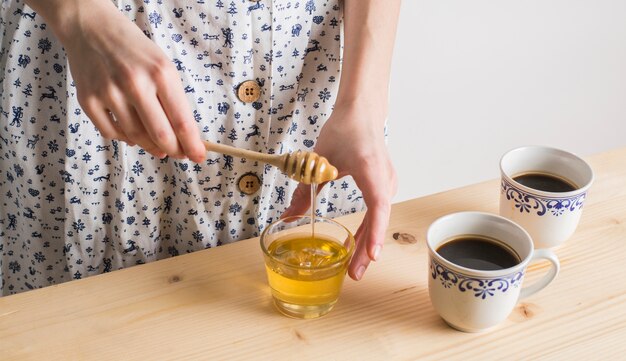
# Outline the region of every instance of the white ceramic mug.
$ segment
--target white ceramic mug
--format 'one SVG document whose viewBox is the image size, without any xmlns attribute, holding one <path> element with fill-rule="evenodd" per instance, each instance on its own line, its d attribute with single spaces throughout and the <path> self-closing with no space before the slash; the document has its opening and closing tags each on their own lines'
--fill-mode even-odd
<svg viewBox="0 0 626 361">
<path fill-rule="evenodd" d="M 508 152 L 500 160 L 501 178 L 500 215 L 505 217 L 522 226 L 531 236 L 536 248 L 552 248 L 560 245 L 570 237 L 576 229 L 582 213 L 582 207 L 588 191 L 593 181 L 593 172 L 590 166 L 578 156 L 562 150 L 540 146 L 528 146 L 515 149 Z M 513 179 L 518 175 L 531 172 L 551 174 L 568 180 L 576 185 L 576 190 L 568 192 L 550 192 L 533 189 L 519 183 Z"/>
<path fill-rule="evenodd" d="M 558 257 L 550 250 L 534 250 L 532 241 L 529 235 L 524 229 L 507 219 L 493 214 L 478 212 L 461 212 L 444 216 L 432 223 L 427 232 L 427 242 L 429 253 L 429 292 L 432 304 L 441 317 L 452 327 L 465 332 L 479 332 L 492 328 L 508 317 L 519 299 L 529 296 L 546 287 L 556 276 L 560 268 Z M 457 265 L 442 257 L 436 250 L 447 241 L 462 235 L 478 235 L 490 237 L 503 242 L 519 256 L 520 262 L 514 266 L 506 269 L 489 271 L 472 269 Z M 551 268 L 545 276 L 530 286 L 521 287 L 528 264 L 535 259 L 548 259 L 551 263 Z"/>
</svg>

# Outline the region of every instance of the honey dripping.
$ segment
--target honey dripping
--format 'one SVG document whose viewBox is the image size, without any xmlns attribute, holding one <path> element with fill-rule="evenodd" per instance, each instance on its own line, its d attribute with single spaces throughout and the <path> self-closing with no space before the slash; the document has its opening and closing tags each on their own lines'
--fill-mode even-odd
<svg viewBox="0 0 626 361">
<path fill-rule="evenodd" d="M 318 183 L 314 182 L 311 185 L 311 216 L 310 214 L 311 220 L 311 236 L 313 240 L 315 237 L 315 233 L 316 207 L 317 201 L 316 203 L 317 191 L 317 184 Z"/>
</svg>

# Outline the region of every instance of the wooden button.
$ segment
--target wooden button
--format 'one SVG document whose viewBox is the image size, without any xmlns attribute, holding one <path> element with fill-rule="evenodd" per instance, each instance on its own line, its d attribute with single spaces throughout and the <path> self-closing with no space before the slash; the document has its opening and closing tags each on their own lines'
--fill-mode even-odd
<svg viewBox="0 0 626 361">
<path fill-rule="evenodd" d="M 258 100 L 260 96 L 260 87 L 256 81 L 252 80 L 248 80 L 241 83 L 238 88 L 238 97 L 242 102 L 249 103 L 254 102 Z"/>
<path fill-rule="evenodd" d="M 238 182 L 238 187 L 241 192 L 248 195 L 251 195 L 255 193 L 259 190 L 261 185 L 261 181 L 259 177 L 254 173 L 249 172 L 241 176 Z"/>
</svg>

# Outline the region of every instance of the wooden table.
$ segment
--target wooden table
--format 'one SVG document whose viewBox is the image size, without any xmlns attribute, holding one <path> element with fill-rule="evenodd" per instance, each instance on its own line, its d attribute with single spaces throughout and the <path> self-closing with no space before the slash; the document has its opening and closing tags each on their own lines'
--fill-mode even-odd
<svg viewBox="0 0 626 361">
<path fill-rule="evenodd" d="M 562 263 L 561 273 L 549 287 L 519 304 L 507 321 L 491 332 L 479 334 L 461 333 L 446 326 L 431 307 L 427 287 L 427 257 L 424 237 L 428 225 L 439 216 L 460 210 L 498 211 L 499 183 L 495 180 L 395 204 L 381 261 L 371 265 L 362 282 L 347 280 L 338 304 L 330 314 L 316 320 L 293 320 L 280 315 L 272 306 L 258 239 L 253 239 L 72 282 L 7 297 L 0 298 L 0 360 L 29 359 L 61 360 L 80 359 L 123 360 L 228 359 L 339 359 L 343 360 L 436 359 L 493 359 L 503 357 L 510 359 L 613 359 L 626 357 L 626 153 L 625 148 L 589 157 L 597 178 L 585 205 L 582 221 L 575 235 L 557 251 Z M 354 230 L 363 215 L 359 214 L 339 219 Z M 527 280 L 538 277 L 548 265 L 538 264 L 530 268 Z"/>
</svg>

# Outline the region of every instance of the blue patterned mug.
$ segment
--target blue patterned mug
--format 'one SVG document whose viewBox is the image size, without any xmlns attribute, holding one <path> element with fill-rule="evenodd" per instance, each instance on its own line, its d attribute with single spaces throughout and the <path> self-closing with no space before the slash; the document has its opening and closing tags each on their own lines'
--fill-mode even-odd
<svg viewBox="0 0 626 361">
<path fill-rule="evenodd" d="M 535 293 L 547 286 L 556 276 L 560 268 L 558 257 L 550 250 L 534 250 L 533 243 L 528 233 L 518 225 L 507 219 L 493 214 L 478 212 L 460 212 L 444 216 L 432 223 L 427 232 L 427 242 L 429 254 L 429 295 L 434 308 L 450 327 L 466 332 L 481 332 L 494 327 L 507 318 L 519 300 Z M 512 267 L 496 270 L 482 270 L 465 267 L 452 262 L 442 256 L 437 250 L 452 239 L 467 235 L 481 236 L 500 241 L 504 247 L 515 253 L 519 261 Z M 521 287 L 528 264 L 537 259 L 547 259 L 551 264 L 551 268 L 545 276 L 528 287 Z"/>
<path fill-rule="evenodd" d="M 501 178 L 500 215 L 511 220 L 520 225 L 531 235 L 536 248 L 550 248 L 558 246 L 570 238 L 576 229 L 582 213 L 583 204 L 594 177 L 592 169 L 585 161 L 573 154 L 562 150 L 541 146 L 528 146 L 515 149 L 508 152 L 500 160 Z M 540 190 L 540 184 L 524 185 L 521 176 L 530 174 L 538 174 L 560 180 L 572 186 L 556 192 L 547 188 Z"/>
</svg>

